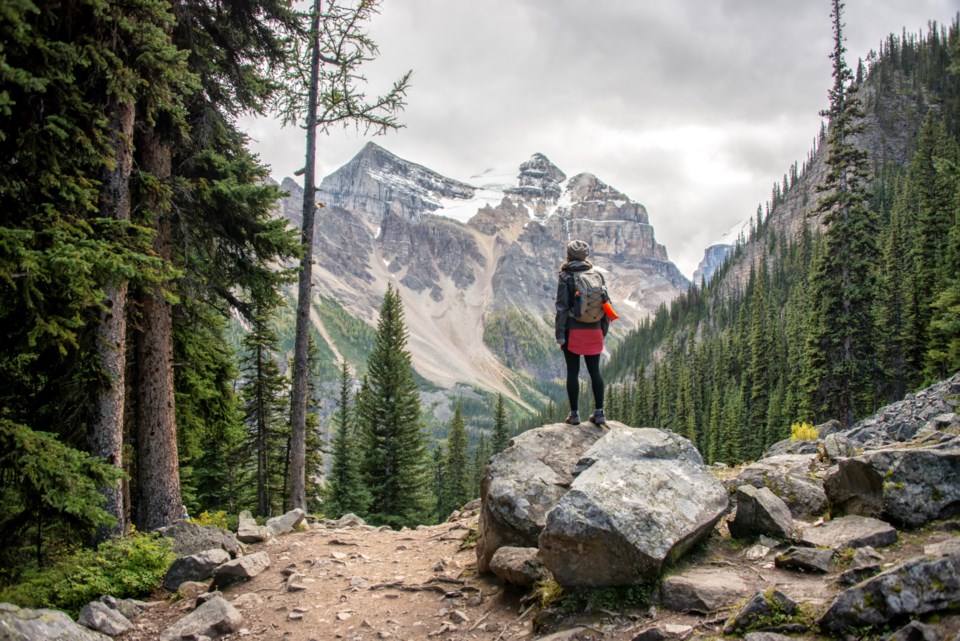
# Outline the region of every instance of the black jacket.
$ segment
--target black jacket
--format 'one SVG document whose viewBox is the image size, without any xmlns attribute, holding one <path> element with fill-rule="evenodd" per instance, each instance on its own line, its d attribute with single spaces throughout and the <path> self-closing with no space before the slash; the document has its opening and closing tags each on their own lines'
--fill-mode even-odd
<svg viewBox="0 0 960 641">
<path fill-rule="evenodd" d="M 599 321 L 592 323 L 585 323 L 577 321 L 573 318 L 572 313 L 574 291 L 573 278 L 573 272 L 588 271 L 592 266 L 583 261 L 572 260 L 562 268 L 559 274 L 556 302 L 555 337 L 558 344 L 566 343 L 569 329 L 601 329 L 605 338 L 609 327 L 609 319 L 605 316 Z"/>
</svg>

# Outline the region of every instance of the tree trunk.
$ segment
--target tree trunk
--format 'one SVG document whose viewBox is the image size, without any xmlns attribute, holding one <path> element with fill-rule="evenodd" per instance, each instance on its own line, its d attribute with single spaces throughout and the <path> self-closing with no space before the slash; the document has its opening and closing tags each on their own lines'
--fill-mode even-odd
<svg viewBox="0 0 960 641">
<path fill-rule="evenodd" d="M 143 531 L 150 531 L 182 519 L 183 513 L 179 477 L 174 392 L 172 306 L 165 299 L 161 288 L 154 286 L 144 293 L 140 302 L 140 334 L 137 341 L 137 397 L 138 486 L 139 502 L 137 513 L 137 527 Z M 140 168 L 150 173 L 163 185 L 170 180 L 172 163 L 170 146 L 159 139 L 155 131 L 145 128 L 139 148 L 142 154 Z M 160 195 L 152 204 L 155 227 L 154 250 L 163 260 L 169 261 L 172 254 L 172 223 L 168 204 Z"/>
<path fill-rule="evenodd" d="M 106 307 L 101 313 L 96 336 L 96 349 L 105 382 L 98 395 L 88 438 L 90 453 L 123 471 L 123 436 L 125 397 L 126 334 L 126 303 L 128 284 L 124 278 L 105 287 Z M 105 217 L 123 221 L 130 221 L 130 176 L 132 168 L 132 142 L 135 114 L 134 104 L 130 101 L 115 100 L 111 108 L 111 127 L 115 166 L 105 172 L 100 214 Z M 121 481 L 117 480 L 102 489 L 105 499 L 103 508 L 117 520 L 113 527 L 100 527 L 96 534 L 96 540 L 101 543 L 112 535 L 125 533 L 126 529 L 124 502 Z"/>
<path fill-rule="evenodd" d="M 320 0 L 314 0 L 313 13 L 311 23 L 311 55 L 310 80 L 308 104 L 305 171 L 302 216 L 302 254 L 299 275 L 294 364 L 291 394 L 291 442 L 289 458 L 289 469 L 290 509 L 306 509 L 305 486 L 306 415 L 308 387 L 309 315 L 311 300 L 314 224 L 316 207 L 315 168 L 319 71 L 319 38 Z"/>
</svg>

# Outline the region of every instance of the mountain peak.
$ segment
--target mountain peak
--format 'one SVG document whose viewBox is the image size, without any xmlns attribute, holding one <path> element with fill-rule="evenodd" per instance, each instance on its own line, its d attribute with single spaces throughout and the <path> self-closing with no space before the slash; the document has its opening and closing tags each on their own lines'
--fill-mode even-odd
<svg viewBox="0 0 960 641">
<path fill-rule="evenodd" d="M 537 152 L 532 155 L 530 159 L 520 165 L 519 169 L 518 186 L 507 190 L 506 193 L 527 197 L 557 199 L 562 191 L 560 185 L 566 178 L 566 174 L 550 161 L 544 154 Z"/>
</svg>

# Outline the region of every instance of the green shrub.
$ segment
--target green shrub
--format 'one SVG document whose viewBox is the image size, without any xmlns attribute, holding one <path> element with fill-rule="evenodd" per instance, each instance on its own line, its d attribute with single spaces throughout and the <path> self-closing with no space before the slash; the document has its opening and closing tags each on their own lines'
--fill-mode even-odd
<svg viewBox="0 0 960 641">
<path fill-rule="evenodd" d="M 818 430 L 808 422 L 802 423 L 793 423 L 791 426 L 791 432 L 790 441 L 811 441 L 816 440 L 819 436 Z"/>
<path fill-rule="evenodd" d="M 229 531 L 237 531 L 239 518 L 235 515 L 229 515 L 224 511 L 218 511 L 214 513 L 204 511 L 197 517 L 191 518 L 190 522 L 200 526 L 214 526 Z"/>
<path fill-rule="evenodd" d="M 105 594 L 121 598 L 143 597 L 158 587 L 175 557 L 170 539 L 163 539 L 155 534 L 134 533 L 131 537 L 104 542 L 95 550 L 83 550 L 64 558 L 47 570 L 27 572 L 21 582 L 0 590 L 0 602 L 10 602 L 27 608 L 52 608 L 64 610 L 75 618 L 81 607 Z"/>
</svg>

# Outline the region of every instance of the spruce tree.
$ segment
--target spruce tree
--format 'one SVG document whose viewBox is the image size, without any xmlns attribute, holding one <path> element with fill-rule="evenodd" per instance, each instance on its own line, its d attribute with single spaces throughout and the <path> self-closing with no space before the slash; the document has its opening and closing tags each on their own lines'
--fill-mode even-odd
<svg viewBox="0 0 960 641">
<path fill-rule="evenodd" d="M 445 519 L 452 511 L 458 509 L 471 499 L 472 476 L 468 460 L 467 436 L 462 407 L 462 401 L 458 400 L 454 408 L 454 414 L 450 421 L 447 442 L 445 465 L 444 495 L 443 508 L 440 514 L 441 519 Z"/>
<path fill-rule="evenodd" d="M 338 518 L 346 513 L 365 514 L 370 497 L 363 483 L 360 471 L 361 456 L 359 445 L 355 439 L 354 417 L 350 407 L 350 391 L 351 379 L 348 363 L 343 359 L 340 370 L 340 382 L 339 405 L 333 417 L 334 429 L 332 448 L 332 468 L 326 479 L 323 491 L 323 512 L 329 518 Z"/>
<path fill-rule="evenodd" d="M 851 73 L 844 59 L 843 2 L 833 0 L 832 17 L 835 47 L 832 53 L 834 85 L 829 93 L 830 103 L 824 114 L 830 121 L 826 162 L 828 173 L 820 190 L 823 194 L 817 209 L 826 228 L 824 233 L 825 249 L 813 269 L 811 290 L 815 320 L 807 342 L 808 360 L 805 381 L 805 389 L 816 421 L 835 418 L 845 425 L 851 425 L 856 417 L 873 408 L 875 371 L 875 345 L 872 313 L 875 293 L 874 272 L 877 263 L 875 214 L 868 208 L 865 184 L 868 176 L 866 153 L 854 145 L 854 135 L 861 131 L 863 114 L 860 101 L 851 85 Z"/>
<path fill-rule="evenodd" d="M 420 400 L 413 374 L 410 355 L 406 348 L 407 336 L 401 299 L 398 292 L 389 283 L 379 313 L 376 341 L 367 362 L 367 387 L 362 399 L 357 402 L 357 415 L 363 435 L 363 472 L 366 485 L 371 493 L 370 521 L 395 526 L 412 526 L 424 522 L 429 510 L 427 496 L 429 479 L 427 450 L 420 422 Z"/>
<path fill-rule="evenodd" d="M 493 454 L 499 453 L 507 448 L 510 438 L 503 396 L 501 392 L 498 396 L 494 414 L 494 419 L 492 449 Z"/>
</svg>

